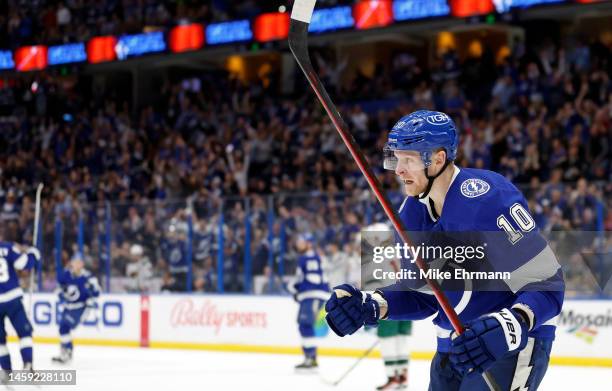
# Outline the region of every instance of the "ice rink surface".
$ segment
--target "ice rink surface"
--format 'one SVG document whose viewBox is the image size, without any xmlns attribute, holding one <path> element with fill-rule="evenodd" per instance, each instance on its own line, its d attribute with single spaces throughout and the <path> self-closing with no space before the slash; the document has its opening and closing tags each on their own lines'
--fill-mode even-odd
<svg viewBox="0 0 612 391">
<path fill-rule="evenodd" d="M 58 346 L 38 343 L 35 347 L 35 369 L 75 369 L 77 373 L 77 386 L 13 386 L 12 390 L 93 390 L 116 391 L 121 390 L 138 391 L 161 390 L 183 391 L 192 390 L 287 390 L 291 391 L 342 390 L 373 390 L 385 380 L 381 359 L 366 359 L 339 385 L 334 387 L 324 382 L 336 380 L 357 359 L 351 358 L 319 357 L 319 375 L 299 375 L 294 373 L 293 366 L 301 360 L 301 356 L 251 353 L 226 353 L 195 350 L 185 350 L 76 346 L 73 364 L 64 367 L 51 363 L 51 357 L 58 352 Z M 598 368 L 550 366 L 540 391 L 609 390 L 612 386 L 612 368 Z M 427 389 L 429 373 L 429 362 L 421 360 L 411 361 L 409 377 L 411 391 Z M 17 344 L 9 344 L 14 369 L 21 369 L 21 363 Z"/>
</svg>

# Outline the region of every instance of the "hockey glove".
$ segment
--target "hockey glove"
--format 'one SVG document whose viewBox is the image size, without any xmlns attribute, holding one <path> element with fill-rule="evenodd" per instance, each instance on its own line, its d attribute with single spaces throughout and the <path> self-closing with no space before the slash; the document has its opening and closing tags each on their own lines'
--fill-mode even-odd
<svg viewBox="0 0 612 391">
<path fill-rule="evenodd" d="M 41 259 L 41 255 L 39 250 L 35 247 L 29 247 L 27 251 L 27 254 L 32 256 L 36 262 L 39 262 Z"/>
<path fill-rule="evenodd" d="M 326 320 L 331 329 L 340 337 L 352 334 L 364 325 L 376 325 L 380 315 L 380 310 L 379 303 L 367 292 L 364 299 L 364 293 L 360 291 L 348 284 L 344 284 L 339 286 L 334 287 L 334 291 L 326 304 L 325 309 L 327 313 Z"/>
<path fill-rule="evenodd" d="M 525 318 L 512 309 L 504 309 L 498 312 L 489 314 L 467 323 L 464 333 L 458 336 L 452 334 L 451 348 L 449 358 L 451 364 L 456 371 L 463 375 L 475 372 L 482 373 L 490 368 L 496 361 L 504 356 L 509 352 L 521 350 L 526 346 L 528 327 Z"/>
</svg>

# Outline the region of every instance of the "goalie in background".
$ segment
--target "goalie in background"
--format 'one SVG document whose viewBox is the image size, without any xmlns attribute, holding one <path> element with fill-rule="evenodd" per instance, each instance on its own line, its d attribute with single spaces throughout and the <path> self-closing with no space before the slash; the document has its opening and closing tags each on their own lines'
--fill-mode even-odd
<svg viewBox="0 0 612 391">
<path fill-rule="evenodd" d="M 76 252 L 70 261 L 68 268 L 61 273 L 58 278 L 58 282 L 60 286 L 59 296 L 60 308 L 59 323 L 60 345 L 60 355 L 53 358 L 51 361 L 64 364 L 68 363 L 72 360 L 73 350 L 71 331 L 75 329 L 86 316 L 88 310 L 97 310 L 97 305 L 96 300 L 100 293 L 100 289 L 97 279 L 89 271 L 85 270 L 82 254 Z"/>
<path fill-rule="evenodd" d="M 317 348 L 315 332 L 315 324 L 319 313 L 322 309 L 330 292 L 329 286 L 323 272 L 321 259 L 315 250 L 314 237 L 310 234 L 304 234 L 299 236 L 296 242 L 296 249 L 300 254 L 297 265 L 295 282 L 289 286 L 289 290 L 299 304 L 298 320 L 299 331 L 302 338 L 302 347 L 305 358 L 303 362 L 294 368 L 299 372 L 313 372 L 318 368 L 317 357 Z"/>
</svg>

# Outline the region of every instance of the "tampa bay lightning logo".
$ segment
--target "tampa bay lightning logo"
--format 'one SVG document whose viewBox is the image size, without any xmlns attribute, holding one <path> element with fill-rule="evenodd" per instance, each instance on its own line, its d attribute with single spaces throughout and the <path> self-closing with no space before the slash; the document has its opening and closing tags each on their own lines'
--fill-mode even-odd
<svg viewBox="0 0 612 391">
<path fill-rule="evenodd" d="M 80 295 L 80 292 L 78 286 L 74 285 L 68 285 L 64 290 L 64 296 L 67 301 L 72 302 L 77 301 Z"/>
<path fill-rule="evenodd" d="M 490 190 L 490 185 L 483 180 L 475 178 L 471 178 L 464 181 L 461 185 L 461 193 L 468 198 L 472 198 L 480 196 L 486 193 Z"/>
<path fill-rule="evenodd" d="M 426 119 L 427 122 L 432 125 L 443 125 L 448 124 L 451 120 L 449 116 L 447 114 L 443 113 L 438 113 L 436 114 L 427 116 Z"/>
<path fill-rule="evenodd" d="M 170 253 L 170 262 L 172 263 L 176 263 L 180 262 L 182 258 L 182 254 L 181 250 L 177 248 L 173 248 Z"/>
</svg>

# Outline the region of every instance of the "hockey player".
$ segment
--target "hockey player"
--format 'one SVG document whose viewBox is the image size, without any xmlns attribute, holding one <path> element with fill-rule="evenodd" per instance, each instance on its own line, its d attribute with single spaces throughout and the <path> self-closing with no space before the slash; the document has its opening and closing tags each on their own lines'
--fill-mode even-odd
<svg viewBox="0 0 612 391">
<path fill-rule="evenodd" d="M 100 292 L 98 281 L 90 272 L 84 269 L 84 263 L 81 253 L 76 253 L 70 261 L 69 268 L 61 273 L 58 280 L 61 289 L 59 295 L 61 313 L 59 317 L 60 351 L 60 355 L 52 358 L 53 362 L 65 364 L 69 363 L 72 359 L 73 347 L 71 333 L 86 316 L 86 310 L 93 310 L 97 307 L 96 300 Z"/>
<path fill-rule="evenodd" d="M 408 388 L 408 366 L 409 362 L 408 347 L 408 336 L 411 334 L 412 322 L 408 320 L 379 320 L 377 330 L 377 335 L 380 341 L 380 351 L 382 356 L 387 377 L 387 382 L 376 389 L 380 391 L 404 389 Z"/>
<path fill-rule="evenodd" d="M 409 362 L 408 347 L 408 337 L 411 333 L 412 325 L 411 320 L 379 320 L 376 330 L 380 345 L 380 352 L 382 357 L 387 378 L 387 382 L 376 389 L 379 390 L 395 390 L 408 388 L 408 366 Z M 371 249 L 376 246 L 385 246 L 393 243 L 393 237 L 390 226 L 384 223 L 376 223 L 364 228 L 363 236 L 359 234 L 363 254 L 372 254 Z M 368 258 L 363 266 L 364 270 L 363 276 L 368 278 L 363 280 L 362 289 L 367 290 L 373 290 L 378 283 L 372 276 L 371 271 L 380 266 Z M 400 267 L 394 259 L 388 266 L 388 271 L 397 271 Z"/>
<path fill-rule="evenodd" d="M 318 369 L 316 340 L 314 327 L 317 316 L 329 295 L 329 286 L 324 275 L 319 255 L 315 252 L 314 243 L 314 237 L 309 234 L 299 236 L 296 242 L 296 249 L 300 254 L 297 267 L 295 283 L 288 288 L 294 295 L 294 297 L 299 304 L 298 323 L 300 334 L 302 338 L 302 347 L 305 358 L 303 362 L 295 367 L 297 371 L 304 372 L 313 371 Z"/>
<path fill-rule="evenodd" d="M 23 362 L 24 370 L 32 370 L 33 355 L 32 340 L 32 326 L 26 314 L 22 300 L 23 293 L 19 283 L 19 278 L 16 271 L 21 270 L 33 269 L 40 260 L 40 252 L 34 247 L 24 247 L 13 243 L 1 241 L 0 246 L 0 365 L 3 371 L 8 371 L 12 370 L 10 356 L 6 344 L 5 318 L 9 318 L 18 335 L 20 342 L 20 351 Z"/>
<path fill-rule="evenodd" d="M 545 240 L 540 235 L 522 194 L 505 178 L 491 171 L 456 167 L 453 162 L 456 156 L 458 144 L 458 132 L 452 119 L 445 113 L 421 110 L 402 118 L 391 130 L 385 150 L 385 168 L 394 170 L 403 183 L 407 196 L 398 214 L 409 231 L 471 231 L 493 242 L 486 251 L 490 267 L 510 270 L 511 278 L 500 282 L 507 284 L 507 289 L 490 291 L 466 290 L 444 291 L 465 326 L 465 331 L 459 336 L 453 333 L 451 323 L 433 295 L 426 292 L 389 286 L 370 294 L 362 292 L 347 284 L 336 287 L 326 306 L 328 324 L 338 336 L 352 334 L 364 324 L 375 324 L 381 319 L 423 319 L 437 313 L 433 321 L 437 331 L 437 352 L 431 364 L 429 391 L 461 390 L 490 390 L 482 374 L 486 370 L 502 390 L 528 389 L 532 391 L 537 389 L 546 371 L 555 331 L 555 320 L 562 307 L 564 287 L 560 266 Z M 503 242 L 495 235 L 501 233 Z"/>
</svg>

